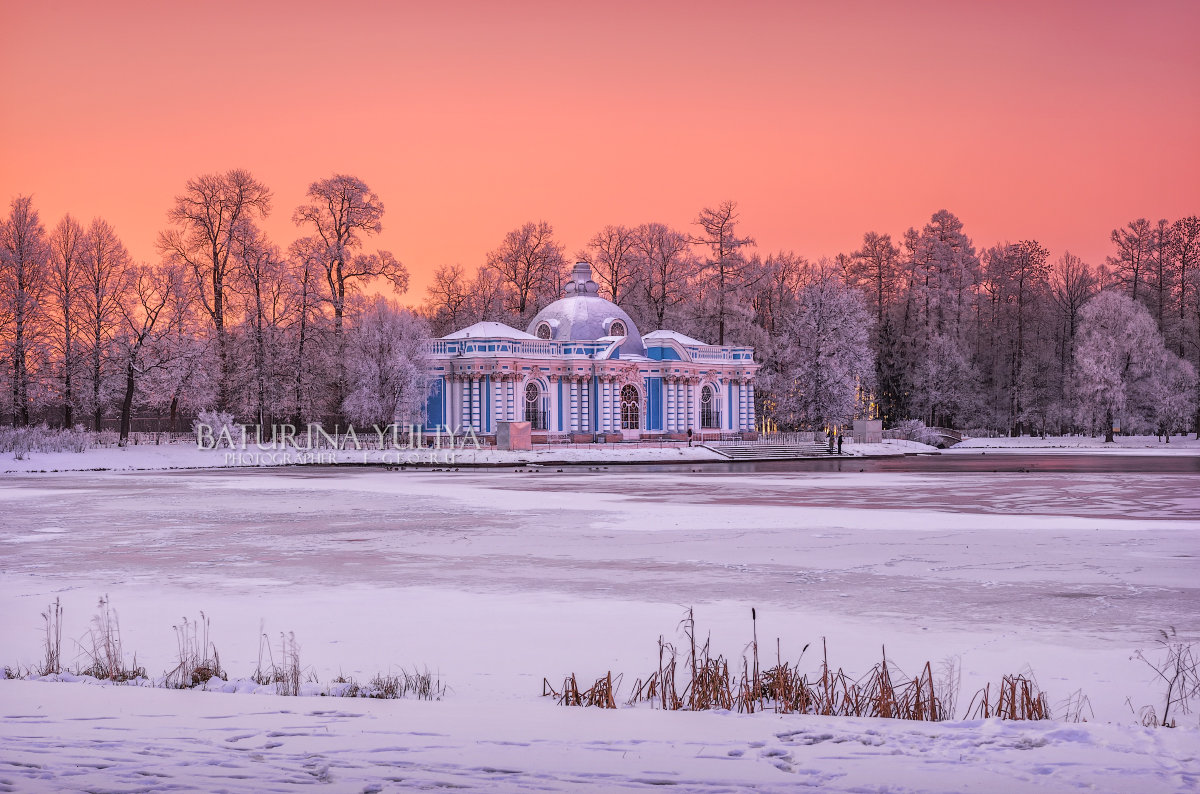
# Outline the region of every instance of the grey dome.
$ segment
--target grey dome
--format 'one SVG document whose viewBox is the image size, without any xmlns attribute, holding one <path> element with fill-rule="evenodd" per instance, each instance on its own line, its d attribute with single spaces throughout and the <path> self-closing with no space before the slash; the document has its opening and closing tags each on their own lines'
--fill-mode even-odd
<svg viewBox="0 0 1200 794">
<path fill-rule="evenodd" d="M 638 329 L 627 313 L 614 303 L 598 296 L 598 287 L 591 277 L 590 265 L 581 261 L 575 265 L 570 278 L 564 288 L 565 296 L 542 309 L 529 324 L 528 332 L 536 336 L 539 325 L 546 323 L 550 329 L 550 339 L 557 341 L 593 341 L 605 337 L 622 335 L 610 333 L 613 321 L 620 321 L 625 327 L 625 340 L 621 345 L 622 354 L 645 355 L 645 347 Z"/>
</svg>

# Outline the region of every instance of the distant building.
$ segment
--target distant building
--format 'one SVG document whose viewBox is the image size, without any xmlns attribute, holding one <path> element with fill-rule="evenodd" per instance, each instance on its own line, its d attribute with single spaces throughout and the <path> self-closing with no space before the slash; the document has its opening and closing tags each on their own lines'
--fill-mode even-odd
<svg viewBox="0 0 1200 794">
<path fill-rule="evenodd" d="M 494 434 L 498 421 L 530 421 L 535 436 L 572 436 L 577 440 L 601 434 L 607 438 L 685 437 L 690 428 L 696 437 L 754 433 L 755 423 L 753 378 L 758 368 L 750 347 L 711 345 L 670 330 L 657 330 L 643 336 L 623 309 L 600 296 L 588 263 L 576 263 L 561 298 L 542 309 L 524 332 L 498 322 L 481 322 L 430 342 L 432 389 L 427 405 L 427 427 L 471 428 L 478 434 Z"/>
</svg>

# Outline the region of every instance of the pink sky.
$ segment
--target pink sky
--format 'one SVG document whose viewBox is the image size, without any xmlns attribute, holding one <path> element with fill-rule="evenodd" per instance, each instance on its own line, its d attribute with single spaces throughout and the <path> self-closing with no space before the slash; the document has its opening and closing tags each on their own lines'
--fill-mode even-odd
<svg viewBox="0 0 1200 794">
<path fill-rule="evenodd" d="M 309 182 L 338 171 L 357 174 L 379 193 L 388 208 L 378 246 L 392 250 L 415 274 L 408 301 L 421 300 L 429 271 L 441 263 L 478 264 L 508 230 L 527 220 L 546 219 L 573 253 L 604 223 L 691 222 L 699 208 L 730 197 L 741 204 L 745 229 L 766 250 L 790 248 L 813 258 L 853 250 L 869 228 L 898 235 L 944 206 L 959 215 L 978 246 L 1031 237 L 1099 263 L 1109 251 L 1108 232 L 1136 217 L 1174 218 L 1200 210 L 1200 3 L 612 3 L 586 10 L 573 3 L 254 3 L 18 3 L 0 0 L 0 200 L 31 192 L 49 227 L 64 213 L 109 219 L 138 258 L 150 259 L 173 194 L 194 174 L 247 167 L 276 192 L 268 231 L 284 246 L 298 235 L 289 218 Z"/>
</svg>

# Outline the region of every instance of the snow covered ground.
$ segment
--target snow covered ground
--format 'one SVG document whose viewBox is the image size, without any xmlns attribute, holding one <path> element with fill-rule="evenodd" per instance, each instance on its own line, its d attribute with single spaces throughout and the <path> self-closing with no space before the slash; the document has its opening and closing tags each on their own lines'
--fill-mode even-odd
<svg viewBox="0 0 1200 794">
<path fill-rule="evenodd" d="M 503 451 L 492 448 L 420 451 L 363 449 L 327 450 L 309 455 L 303 452 L 248 449 L 201 449 L 191 443 L 95 448 L 84 452 L 32 453 L 24 460 L 17 460 L 11 453 L 0 458 L 0 473 L 87 471 L 122 471 L 215 468 L 257 468 L 317 464 L 458 466 L 578 463 L 671 463 L 724 461 L 724 457 L 703 446 L 634 444 L 591 444 L 540 446 L 531 451 Z M 933 447 L 905 440 L 893 440 L 878 444 L 846 445 L 845 456 L 889 456 L 933 451 Z"/>
<path fill-rule="evenodd" d="M 173 666 L 174 624 L 205 611 L 224 666 L 239 677 L 256 667 L 260 633 L 295 632 L 304 667 L 321 681 L 428 665 L 451 688 L 443 702 L 372 701 L 173 691 L 67 683 L 0 681 L 0 790 L 287 790 L 319 780 L 336 792 L 455 786 L 476 790 L 631 790 L 669 782 L 684 790 L 976 791 L 1188 791 L 1200 787 L 1200 724 L 1193 713 L 1175 731 L 1141 728 L 1131 710 L 1160 701 L 1150 670 L 1130 656 L 1138 648 L 1153 654 L 1154 631 L 1174 625 L 1183 637 L 1200 637 L 1200 477 L 1194 474 L 790 473 L 507 470 L 419 471 L 296 467 L 252 470 L 11 474 L 0 479 L 0 664 L 32 665 L 40 654 L 41 611 L 61 597 L 69 657 L 105 592 L 119 613 L 125 645 L 153 675 Z M 1095 718 L 1087 724 L 923 723 L 788 716 L 565 709 L 541 697 L 542 679 L 624 673 L 626 684 L 657 667 L 657 636 L 678 641 L 681 612 L 690 604 L 717 651 L 740 661 L 751 636 L 750 607 L 757 608 L 760 644 L 791 659 L 826 637 L 833 665 L 865 673 L 886 645 L 889 661 L 908 671 L 955 656 L 964 671 L 958 717 L 978 686 L 1029 666 L 1055 706 L 1080 689 L 1090 698 Z"/>
<path fill-rule="evenodd" d="M 1112 443 L 1106 443 L 1102 437 L 1072 436 L 1030 437 L 968 438 L 945 451 L 960 453 L 977 453 L 981 451 L 1046 452 L 1101 452 L 1114 454 L 1171 455 L 1200 455 L 1200 441 L 1193 435 L 1172 437 L 1169 443 L 1156 436 L 1117 436 Z"/>
</svg>

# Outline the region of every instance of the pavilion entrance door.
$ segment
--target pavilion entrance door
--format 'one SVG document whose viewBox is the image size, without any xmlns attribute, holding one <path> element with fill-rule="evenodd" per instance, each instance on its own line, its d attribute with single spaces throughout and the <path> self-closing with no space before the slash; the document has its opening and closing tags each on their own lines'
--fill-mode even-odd
<svg viewBox="0 0 1200 794">
<path fill-rule="evenodd" d="M 640 438 L 641 432 L 641 419 L 642 413 L 640 393 L 633 385 L 625 385 L 620 392 L 620 408 L 621 432 L 624 440 L 636 440 Z"/>
</svg>

